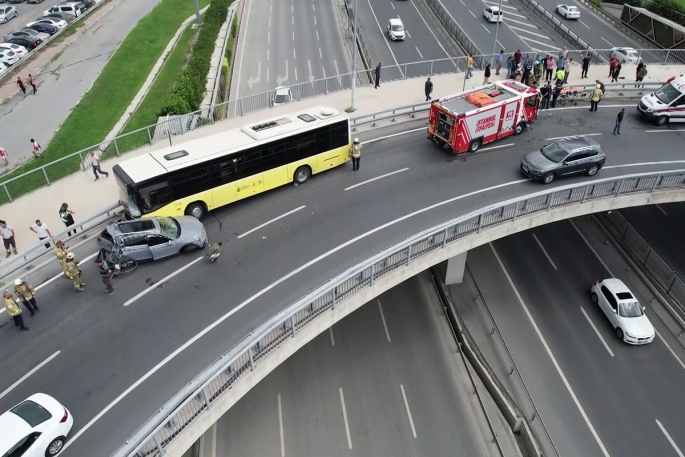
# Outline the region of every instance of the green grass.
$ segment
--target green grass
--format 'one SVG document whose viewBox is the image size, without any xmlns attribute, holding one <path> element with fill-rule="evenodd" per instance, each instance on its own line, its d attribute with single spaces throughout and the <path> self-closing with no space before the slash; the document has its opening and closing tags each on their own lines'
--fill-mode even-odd
<svg viewBox="0 0 685 457">
<path fill-rule="evenodd" d="M 186 0 L 162 0 L 129 34 L 104 68 L 92 87 L 72 111 L 43 153 L 45 160 L 33 160 L 3 177 L 0 183 L 103 141 L 106 136 L 122 115 L 144 82 L 156 62 L 182 22 L 194 13 L 194 2 Z M 33 175 L 30 179 L 26 178 L 6 185 L 14 198 L 41 187 L 45 181 L 40 172 Z M 79 169 L 79 159 L 77 157 L 62 161 L 48 169 L 47 173 L 51 181 L 73 173 Z M 132 149 L 138 144 L 132 137 L 130 141 L 123 140 L 119 145 L 119 151 Z M 0 204 L 7 202 L 7 196 L 1 191 L 0 196 Z M 210 0 L 199 0 L 200 9 L 208 4 Z M 114 154 L 113 148 L 108 154 Z"/>
</svg>

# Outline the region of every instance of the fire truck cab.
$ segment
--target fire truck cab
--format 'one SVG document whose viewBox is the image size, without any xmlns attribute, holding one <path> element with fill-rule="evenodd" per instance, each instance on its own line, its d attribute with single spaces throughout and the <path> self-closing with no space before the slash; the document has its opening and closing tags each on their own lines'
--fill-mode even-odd
<svg viewBox="0 0 685 457">
<path fill-rule="evenodd" d="M 537 115 L 539 94 L 538 90 L 512 80 L 505 80 L 491 83 L 484 86 L 433 101 L 430 108 L 428 134 L 430 140 L 446 148 L 453 150 L 456 154 L 467 152 L 475 152 L 484 144 L 512 135 L 518 135 L 526 128 L 527 122 L 533 121 Z"/>
</svg>

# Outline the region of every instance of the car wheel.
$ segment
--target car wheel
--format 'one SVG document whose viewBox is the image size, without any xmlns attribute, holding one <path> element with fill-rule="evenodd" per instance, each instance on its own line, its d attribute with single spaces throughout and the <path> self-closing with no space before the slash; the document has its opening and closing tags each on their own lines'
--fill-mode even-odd
<svg viewBox="0 0 685 457">
<path fill-rule="evenodd" d="M 555 176 L 556 175 L 552 172 L 549 172 L 543 176 L 543 182 L 544 184 L 548 184 L 552 182 L 554 180 Z"/>
<path fill-rule="evenodd" d="M 667 118 L 666 116 L 659 116 L 654 120 L 654 124 L 658 126 L 662 126 L 666 124 L 668 119 Z"/>
<path fill-rule="evenodd" d="M 190 215 L 194 217 L 200 221 L 204 216 L 206 211 L 204 204 L 201 202 L 194 202 L 187 206 L 185 213 L 186 215 Z"/>
<path fill-rule="evenodd" d="M 192 244 L 191 245 L 187 245 L 182 247 L 181 250 L 181 252 L 185 253 L 193 251 L 199 249 L 196 245 Z"/>
<path fill-rule="evenodd" d="M 598 172 L 599 168 L 597 165 L 593 165 L 588 168 L 586 173 L 587 173 L 588 176 L 593 176 Z"/>
<path fill-rule="evenodd" d="M 591 295 L 591 299 L 594 304 L 598 304 L 598 298 L 597 294 L 593 292 Z"/>
<path fill-rule="evenodd" d="M 63 448 L 65 441 L 65 437 L 57 437 L 51 442 L 46 450 L 45 455 L 47 457 L 53 457 L 59 454 Z"/>
<path fill-rule="evenodd" d="M 481 139 L 475 139 L 470 142 L 468 150 L 469 152 L 474 153 L 480 148 L 481 144 Z"/>
<path fill-rule="evenodd" d="M 303 184 L 308 180 L 311 175 L 311 169 L 307 166 L 302 166 L 295 170 L 295 172 L 293 178 L 296 184 Z"/>
<path fill-rule="evenodd" d="M 616 335 L 622 342 L 624 339 L 624 334 L 623 330 L 619 327 L 617 327 L 616 330 Z"/>
<path fill-rule="evenodd" d="M 521 122 L 516 125 L 514 130 L 514 134 L 517 135 L 521 134 L 525 128 L 525 124 L 522 122 Z"/>
</svg>

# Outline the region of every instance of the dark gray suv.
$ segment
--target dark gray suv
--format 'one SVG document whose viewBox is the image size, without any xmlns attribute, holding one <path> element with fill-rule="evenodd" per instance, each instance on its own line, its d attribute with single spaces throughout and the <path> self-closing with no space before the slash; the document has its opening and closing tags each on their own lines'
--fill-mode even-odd
<svg viewBox="0 0 685 457">
<path fill-rule="evenodd" d="M 535 151 L 526 154 L 522 160 L 520 167 L 523 174 L 544 184 L 548 184 L 558 177 L 583 173 L 593 177 L 601 168 L 605 164 L 606 156 L 598 142 L 588 137 L 578 136 L 559 139 Z"/>
</svg>

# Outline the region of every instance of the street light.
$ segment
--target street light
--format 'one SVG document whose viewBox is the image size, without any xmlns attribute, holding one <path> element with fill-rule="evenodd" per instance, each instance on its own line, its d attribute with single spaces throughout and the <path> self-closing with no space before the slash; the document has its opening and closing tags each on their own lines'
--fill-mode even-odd
<svg viewBox="0 0 685 457">
<path fill-rule="evenodd" d="M 358 27 L 357 20 L 357 0 L 354 1 L 353 20 L 353 36 L 352 51 L 353 55 L 352 64 L 352 80 L 351 101 L 351 105 L 350 110 L 355 112 L 356 92 L 356 75 L 357 63 L 356 65 L 357 57 L 357 31 Z"/>
<path fill-rule="evenodd" d="M 196 22 L 197 26 L 201 26 L 202 24 L 199 7 L 198 0 L 195 0 L 194 2 L 195 6 Z"/>
<path fill-rule="evenodd" d="M 494 58 L 496 50 L 497 41 L 499 24 L 502 19 L 502 0 L 499 0 L 499 4 L 498 8 L 499 10 L 499 14 L 498 19 L 496 23 L 496 30 L 493 44 L 493 48 L 491 60 L 491 65 L 494 64 Z"/>
</svg>

